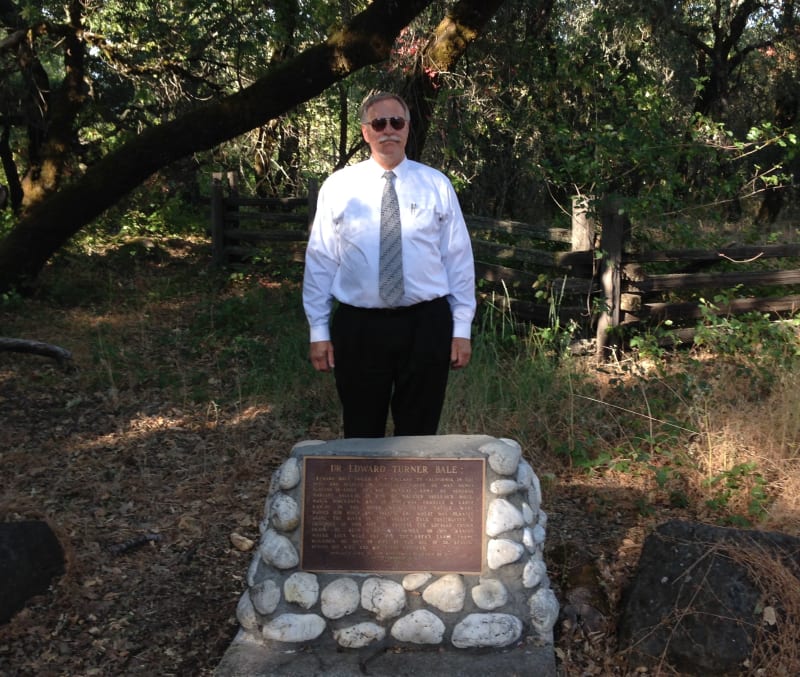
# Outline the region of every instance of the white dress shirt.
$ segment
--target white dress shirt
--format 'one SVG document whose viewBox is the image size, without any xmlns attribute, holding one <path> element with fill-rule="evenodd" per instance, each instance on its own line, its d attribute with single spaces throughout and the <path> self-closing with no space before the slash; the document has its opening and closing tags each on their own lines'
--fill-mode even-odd
<svg viewBox="0 0 800 677">
<path fill-rule="evenodd" d="M 361 308 L 385 308 L 378 290 L 380 217 L 384 170 L 373 158 L 334 172 L 322 185 L 306 253 L 303 289 L 303 302 L 310 329 L 310 341 L 330 340 L 329 321 L 334 299 Z M 446 175 L 426 165 L 406 159 L 393 169 L 402 222 L 402 250 L 405 294 L 399 305 L 404 306 L 447 296 L 453 313 L 453 337 L 469 338 L 476 305 L 474 282 L 474 266 L 470 239 L 455 191 Z"/>
</svg>

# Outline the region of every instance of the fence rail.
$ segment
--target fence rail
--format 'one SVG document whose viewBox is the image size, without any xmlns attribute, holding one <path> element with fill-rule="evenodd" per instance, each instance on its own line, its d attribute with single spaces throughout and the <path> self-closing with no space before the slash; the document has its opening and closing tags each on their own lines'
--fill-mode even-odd
<svg viewBox="0 0 800 677">
<path fill-rule="evenodd" d="M 800 312 L 800 294 L 787 292 L 800 290 L 800 244 L 737 245 L 719 248 L 630 252 L 630 225 L 612 200 L 605 200 L 593 216 L 585 201 L 575 200 L 570 228 L 465 215 L 473 244 L 479 293 L 483 300 L 508 310 L 519 320 L 546 327 L 557 320 L 563 327 L 573 322 L 586 338 L 595 335 L 598 359 L 605 358 L 620 346 L 620 328 L 636 325 L 652 325 L 670 320 L 682 340 L 691 337 L 691 326 L 705 312 L 698 302 L 669 299 L 683 291 L 747 289 L 747 295 L 721 303 L 715 312 L 733 315 L 755 311 L 778 316 Z M 307 196 L 277 199 L 239 198 L 233 176 L 217 174 L 212 182 L 211 219 L 213 262 L 221 266 L 255 259 L 262 247 L 285 247 L 287 257 L 300 262 L 316 205 L 317 185 L 312 183 Z M 781 269 L 767 269 L 764 265 L 781 259 Z M 710 271 L 722 265 L 733 270 Z"/>
</svg>

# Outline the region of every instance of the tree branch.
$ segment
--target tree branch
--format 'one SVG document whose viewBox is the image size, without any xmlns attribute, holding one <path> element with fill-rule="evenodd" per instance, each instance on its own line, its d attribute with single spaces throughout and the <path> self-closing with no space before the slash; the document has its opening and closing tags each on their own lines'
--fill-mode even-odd
<svg viewBox="0 0 800 677">
<path fill-rule="evenodd" d="M 327 40 L 280 64 L 250 86 L 230 96 L 190 112 L 171 122 L 151 128 L 102 159 L 73 184 L 62 188 L 31 207 L 0 245 L 0 290 L 30 285 L 50 257 L 74 234 L 159 169 L 192 153 L 209 149 L 259 126 L 314 97 L 355 71 L 388 58 L 392 45 L 400 30 L 430 4 L 433 0 L 375 0 L 348 24 L 333 33 Z"/>
<path fill-rule="evenodd" d="M 17 352 L 38 355 L 55 359 L 60 364 L 72 360 L 72 353 L 66 349 L 52 344 L 31 340 L 0 337 L 0 351 L 7 352 Z"/>
</svg>

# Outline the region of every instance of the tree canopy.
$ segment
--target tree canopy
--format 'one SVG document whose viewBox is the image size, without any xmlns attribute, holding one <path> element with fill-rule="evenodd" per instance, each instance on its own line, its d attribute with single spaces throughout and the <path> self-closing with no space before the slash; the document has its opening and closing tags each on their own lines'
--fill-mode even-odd
<svg viewBox="0 0 800 677">
<path fill-rule="evenodd" d="M 353 114 L 363 95 L 377 88 L 401 90 L 412 104 L 413 130 L 409 153 L 439 166 L 455 181 L 465 211 L 525 220 L 556 212 L 573 193 L 621 194 L 629 211 L 656 219 L 692 208 L 724 205 L 731 215 L 750 197 L 758 195 L 759 217 L 767 221 L 796 206 L 798 103 L 799 12 L 794 0 L 766 0 L 677 2 L 634 0 L 407 0 L 272 1 L 155 0 L 55 3 L 0 0 L 0 159 L 7 206 L 0 221 L 0 289 L 26 286 L 66 241 L 155 173 L 191 159 L 180 190 L 194 195 L 215 169 L 236 168 L 247 190 L 266 195 L 297 191 L 309 177 L 322 177 L 361 152 Z"/>
</svg>

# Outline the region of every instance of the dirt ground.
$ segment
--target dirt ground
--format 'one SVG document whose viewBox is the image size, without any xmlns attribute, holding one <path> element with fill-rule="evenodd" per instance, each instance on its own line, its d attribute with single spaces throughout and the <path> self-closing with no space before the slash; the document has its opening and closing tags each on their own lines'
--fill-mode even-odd
<svg viewBox="0 0 800 677">
<path fill-rule="evenodd" d="M 197 404 L 187 397 L 177 402 L 151 381 L 90 387 L 84 371 L 96 358 L 76 334 L 74 368 L 65 368 L 44 357 L 0 352 L 0 520 L 46 519 L 66 550 L 66 574 L 0 628 L 0 675 L 210 675 L 236 632 L 235 610 L 251 555 L 234 546 L 232 533 L 255 541 L 272 471 L 284 460 L 297 439 L 297 426 L 276 416 L 269 406 Z M 557 627 L 557 658 L 561 675 L 632 675 L 617 654 L 614 630 L 620 595 L 635 566 L 645 533 L 657 522 L 676 516 L 670 509 L 642 516 L 642 489 L 633 475 L 589 476 L 560 467 L 535 469 L 545 480 L 543 508 L 549 516 L 546 560 L 553 586 L 565 612 Z M 79 324 L 129 332 L 132 350 L 151 342 L 137 326 L 122 326 L 124 313 L 97 318 L 89 308 L 59 309 L 33 303 L 26 308 L 31 333 L 41 340 L 54 340 Z M 166 318 L 176 327 L 173 307 L 147 309 L 147 331 Z M 312 429 L 306 438 L 333 439 L 330 429 Z"/>
<path fill-rule="evenodd" d="M 3 478 L 0 510 L 5 520 L 46 519 L 67 551 L 67 570 L 47 594 L 36 597 L 0 631 L 0 673 L 7 675 L 210 675 L 237 630 L 234 611 L 251 555 L 232 545 L 233 532 L 256 541 L 271 473 L 297 440 L 276 438 L 268 411 L 216 412 L 211 420 L 205 407 L 190 408 L 118 394 L 113 402 L 105 393 L 79 393 L 69 386 L 75 378 L 39 357 L 0 355 L 0 460 Z M 564 674 L 621 674 L 613 637 L 614 617 L 622 587 L 633 569 L 647 524 L 636 509 L 637 488 L 563 472 L 547 486 L 544 507 L 549 516 L 547 561 L 555 590 L 566 610 L 586 602 L 595 612 L 566 616 L 558 629 L 557 655 Z M 227 453 L 231 433 L 247 439 L 248 457 Z M 221 420 L 236 421 L 234 433 Z"/>
</svg>

